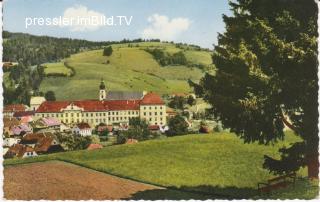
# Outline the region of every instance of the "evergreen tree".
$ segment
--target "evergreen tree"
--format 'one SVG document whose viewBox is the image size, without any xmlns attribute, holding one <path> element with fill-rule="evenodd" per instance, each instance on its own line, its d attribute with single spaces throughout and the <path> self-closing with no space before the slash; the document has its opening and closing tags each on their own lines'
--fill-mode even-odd
<svg viewBox="0 0 320 202">
<path fill-rule="evenodd" d="M 55 101 L 56 100 L 55 93 L 52 91 L 47 91 L 45 94 L 45 99 L 48 101 Z"/>
<path fill-rule="evenodd" d="M 225 128 L 229 128 L 239 136 L 247 143 L 258 142 L 262 144 L 268 144 L 284 138 L 284 124 L 290 127 L 303 141 L 279 150 L 282 158 L 275 159 L 265 155 L 264 167 L 276 173 L 283 173 L 297 170 L 302 166 L 308 166 L 309 177 L 318 177 L 319 170 L 318 153 L 318 105 L 317 98 L 318 87 L 317 68 L 318 64 L 317 57 L 317 6 L 314 0 L 238 0 L 235 2 L 231 0 L 230 5 L 233 12 L 232 16 L 222 16 L 226 26 L 226 32 L 218 35 L 218 43 L 213 54 L 213 62 L 217 69 L 215 77 L 206 73 L 200 84 L 204 98 L 212 105 L 213 114 L 221 120 Z"/>
</svg>

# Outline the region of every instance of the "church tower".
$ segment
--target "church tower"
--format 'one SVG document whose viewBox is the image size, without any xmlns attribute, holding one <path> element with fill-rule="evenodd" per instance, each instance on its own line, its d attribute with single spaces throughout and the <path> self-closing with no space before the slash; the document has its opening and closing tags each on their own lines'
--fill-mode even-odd
<svg viewBox="0 0 320 202">
<path fill-rule="evenodd" d="M 101 82 L 99 88 L 100 89 L 99 92 L 99 100 L 101 101 L 106 99 L 106 87 L 103 79 L 101 79 Z"/>
</svg>

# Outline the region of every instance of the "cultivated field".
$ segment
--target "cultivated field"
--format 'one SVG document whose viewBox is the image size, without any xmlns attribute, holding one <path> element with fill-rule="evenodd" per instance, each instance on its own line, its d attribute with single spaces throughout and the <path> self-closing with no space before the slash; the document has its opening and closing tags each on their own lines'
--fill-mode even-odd
<svg viewBox="0 0 320 202">
<path fill-rule="evenodd" d="M 51 90 L 55 92 L 57 99 L 61 100 L 78 99 L 96 99 L 98 95 L 97 91 L 101 78 L 105 79 L 108 90 L 126 90 L 131 91 L 140 90 L 154 91 L 162 94 L 180 92 L 190 92 L 191 90 L 187 82 L 188 78 L 197 81 L 204 75 L 201 69 L 183 66 L 170 66 L 162 67 L 153 59 L 152 55 L 143 50 L 147 47 L 152 48 L 159 47 L 170 53 L 183 50 L 175 47 L 173 44 L 159 43 L 144 43 L 138 43 L 140 47 L 135 47 L 135 43 L 132 48 L 125 44 L 113 45 L 113 54 L 109 57 L 103 55 L 103 50 L 97 50 L 84 52 L 76 54 L 64 60 L 75 69 L 76 75 L 72 77 L 65 77 L 45 78 L 41 85 L 40 89 L 44 92 Z M 184 50 L 188 62 L 195 64 L 203 64 L 207 65 L 211 64 L 211 53 L 206 51 Z M 46 71 L 60 72 L 68 70 L 63 68 L 63 62 L 49 64 Z M 56 71 L 53 67 L 57 67 Z"/>
<path fill-rule="evenodd" d="M 272 146 L 267 146 L 255 144 L 245 144 L 233 134 L 225 133 L 216 133 L 205 135 L 191 135 L 154 140 L 142 142 L 134 145 L 123 145 L 108 147 L 100 150 L 90 151 L 79 151 L 62 153 L 23 160 L 6 160 L 5 165 L 36 161 L 40 161 L 56 159 L 69 162 L 96 170 L 139 181 L 167 187 L 173 187 L 177 189 L 197 191 L 210 194 L 212 198 L 255 198 L 263 197 L 258 195 L 256 190 L 258 182 L 263 182 L 274 176 L 266 170 L 262 168 L 263 158 L 264 155 L 278 156 L 278 148 L 300 140 L 290 132 L 286 137 L 285 141 L 281 141 Z M 271 198 L 314 198 L 318 193 L 318 187 L 306 181 L 299 181 L 296 186 L 283 189 L 268 196 Z M 306 176 L 306 169 L 302 169 L 299 173 L 299 176 Z"/>
<path fill-rule="evenodd" d="M 179 192 L 181 191 L 171 190 L 151 185 L 141 183 L 113 176 L 75 165 L 59 161 L 49 161 L 47 162 L 43 162 L 27 164 L 16 166 L 9 166 L 4 169 L 4 198 L 11 200 L 39 200 L 43 199 L 48 200 L 108 200 L 131 199 L 188 199 L 192 198 L 197 199 L 204 199 L 206 198 L 198 194 Z"/>
<path fill-rule="evenodd" d="M 38 200 L 42 199 L 53 200 L 65 200 L 70 199 L 74 200 L 105 199 L 117 199 L 126 198 L 139 191 L 143 191 L 153 189 L 161 189 L 157 187 L 115 177 L 102 173 L 67 163 L 59 162 L 45 162 L 43 163 L 36 163 L 7 167 L 4 170 L 4 196 L 6 199 L 17 200 Z"/>
</svg>

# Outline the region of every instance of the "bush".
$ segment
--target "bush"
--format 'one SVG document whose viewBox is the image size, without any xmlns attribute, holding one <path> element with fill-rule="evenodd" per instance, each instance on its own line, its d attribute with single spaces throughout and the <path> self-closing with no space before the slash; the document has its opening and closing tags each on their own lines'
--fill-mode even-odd
<svg viewBox="0 0 320 202">
<path fill-rule="evenodd" d="M 184 107 L 185 102 L 186 104 L 186 100 L 182 97 L 180 96 L 176 96 L 168 103 L 169 107 L 176 109 L 181 109 L 181 111 Z"/>
<path fill-rule="evenodd" d="M 112 46 L 107 46 L 109 47 L 105 47 L 103 52 L 103 56 L 111 56 L 113 51 Z"/>
<path fill-rule="evenodd" d="M 58 139 L 59 142 L 61 143 L 65 150 L 79 150 L 86 149 L 92 142 L 92 138 L 89 136 L 87 136 L 83 137 L 78 135 L 72 134 L 65 134 L 57 133 L 56 135 Z"/>
<path fill-rule="evenodd" d="M 125 144 L 127 140 L 126 136 L 124 134 L 120 133 L 117 135 L 116 142 L 116 144 Z"/>
<path fill-rule="evenodd" d="M 184 135 L 188 133 L 188 125 L 183 117 L 179 115 L 177 115 L 174 117 L 169 119 L 168 123 L 169 129 L 166 134 L 168 135 L 166 136 L 171 136 Z"/>
</svg>

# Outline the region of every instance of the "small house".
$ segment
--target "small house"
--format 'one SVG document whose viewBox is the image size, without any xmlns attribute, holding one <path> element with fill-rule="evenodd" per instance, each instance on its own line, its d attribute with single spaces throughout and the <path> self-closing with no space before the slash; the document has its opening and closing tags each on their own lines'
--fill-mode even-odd
<svg viewBox="0 0 320 202">
<path fill-rule="evenodd" d="M 11 128 L 11 133 L 12 131 L 13 135 L 18 136 L 23 135 L 28 133 L 32 133 L 33 132 L 33 128 L 31 127 L 27 124 L 20 124 L 22 125 L 15 126 Z"/>
<path fill-rule="evenodd" d="M 38 155 L 34 149 L 24 145 L 20 144 L 16 144 L 12 146 L 11 146 L 4 156 L 5 159 L 10 158 L 16 157 L 21 158 L 26 158 L 31 157 L 38 156 Z"/>
<path fill-rule="evenodd" d="M 86 123 L 82 122 L 82 123 L 77 124 L 73 127 L 72 132 L 77 135 L 85 136 L 89 136 L 92 135 L 92 129 L 88 123 Z"/>
<path fill-rule="evenodd" d="M 39 96 L 33 96 L 35 97 L 31 97 L 30 102 L 30 106 L 31 110 L 36 111 L 42 103 L 46 101 L 47 100 L 43 97 Z"/>
<path fill-rule="evenodd" d="M 18 119 L 23 123 L 28 123 L 33 121 L 33 116 L 34 118 L 35 112 L 33 111 L 18 111 L 20 112 L 16 112 L 13 114 L 13 118 L 14 117 Z"/>
<path fill-rule="evenodd" d="M 3 141 L 3 146 L 6 147 L 10 147 L 14 145 L 19 143 L 20 141 L 21 140 L 17 138 L 13 138 L 9 137 L 11 138 L 5 138 Z"/>
<path fill-rule="evenodd" d="M 26 111 L 27 107 L 25 105 L 21 104 L 10 104 L 12 105 L 8 105 L 4 106 L 3 113 L 4 117 L 13 117 L 13 114 L 16 112 L 22 112 Z"/>
<path fill-rule="evenodd" d="M 159 132 L 160 128 L 160 126 L 156 125 L 149 125 L 148 128 L 151 132 Z"/>
</svg>

